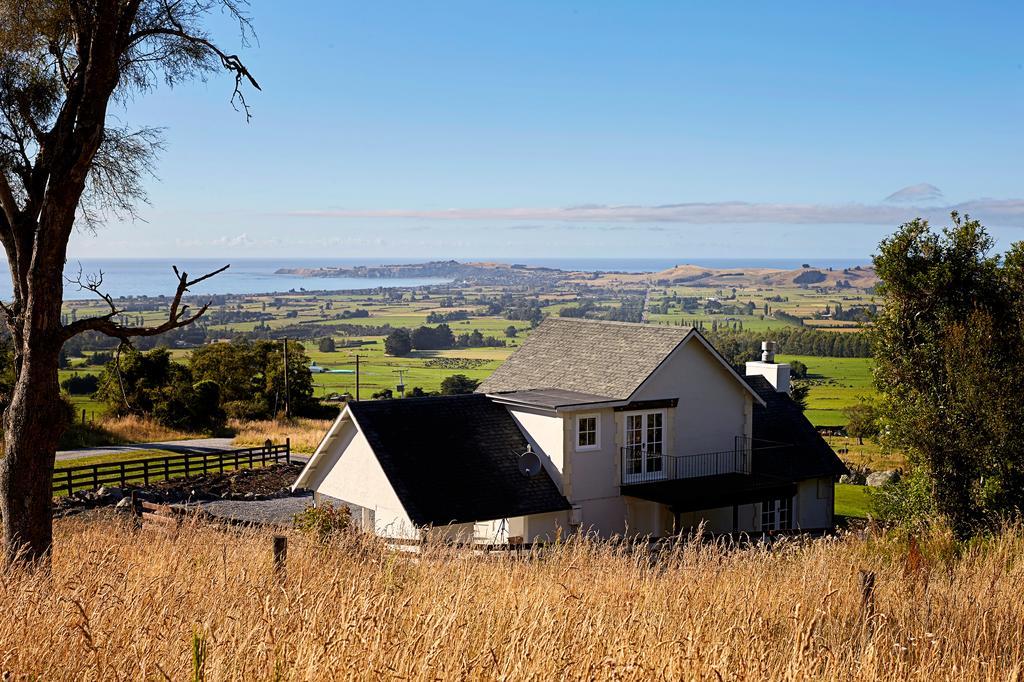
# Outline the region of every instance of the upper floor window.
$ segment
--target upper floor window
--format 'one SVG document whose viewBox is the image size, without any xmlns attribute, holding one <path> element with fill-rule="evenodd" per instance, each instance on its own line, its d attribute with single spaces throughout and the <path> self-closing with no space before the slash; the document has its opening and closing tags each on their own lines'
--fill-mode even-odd
<svg viewBox="0 0 1024 682">
<path fill-rule="evenodd" d="M 766 531 L 790 529 L 792 518 L 792 497 L 781 498 L 764 500 L 761 506 L 761 530 Z"/>
<path fill-rule="evenodd" d="M 600 448 L 599 437 L 599 420 L 597 415 L 579 415 L 576 420 L 576 450 L 591 450 Z"/>
</svg>

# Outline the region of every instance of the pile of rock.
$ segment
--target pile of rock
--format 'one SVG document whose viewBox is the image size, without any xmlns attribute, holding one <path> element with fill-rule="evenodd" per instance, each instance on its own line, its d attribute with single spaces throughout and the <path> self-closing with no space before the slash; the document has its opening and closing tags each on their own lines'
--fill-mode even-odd
<svg viewBox="0 0 1024 682">
<path fill-rule="evenodd" d="M 303 467 L 298 464 L 279 464 L 257 469 L 244 469 L 217 474 L 211 474 L 183 479 L 156 482 L 148 486 L 132 485 L 121 487 L 104 486 L 94 491 L 81 491 L 54 500 L 55 515 L 63 516 L 94 508 L 112 506 L 119 510 L 128 510 L 133 492 L 137 499 L 166 504 L 174 504 L 215 500 L 256 501 L 288 497 L 292 495 L 290 487 Z"/>
<path fill-rule="evenodd" d="M 840 476 L 839 480 L 839 484 L 865 485 L 872 487 L 880 487 L 890 483 L 896 483 L 900 478 L 901 472 L 895 469 L 891 470 L 873 470 L 868 467 L 849 463 L 845 463 L 850 473 Z"/>
</svg>

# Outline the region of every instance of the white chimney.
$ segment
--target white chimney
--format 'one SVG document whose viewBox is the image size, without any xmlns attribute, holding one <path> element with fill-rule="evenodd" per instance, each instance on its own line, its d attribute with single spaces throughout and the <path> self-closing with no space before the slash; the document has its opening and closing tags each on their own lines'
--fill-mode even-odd
<svg viewBox="0 0 1024 682">
<path fill-rule="evenodd" d="M 762 346 L 761 360 L 746 362 L 746 376 L 752 376 L 759 375 L 764 377 L 775 387 L 776 391 L 789 394 L 790 390 L 790 365 L 785 363 L 775 363 L 775 356 L 777 345 L 772 341 L 763 341 Z"/>
</svg>

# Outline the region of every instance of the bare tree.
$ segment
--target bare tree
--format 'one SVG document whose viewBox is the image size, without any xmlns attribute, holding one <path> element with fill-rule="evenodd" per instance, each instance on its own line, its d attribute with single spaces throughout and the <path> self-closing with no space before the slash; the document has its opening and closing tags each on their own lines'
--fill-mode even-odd
<svg viewBox="0 0 1024 682">
<path fill-rule="evenodd" d="M 206 308 L 191 313 L 181 299 L 190 286 L 216 273 L 194 278 L 174 270 L 179 281 L 166 322 L 150 327 L 120 325 L 114 299 L 101 293 L 99 278 L 81 282 L 109 305 L 109 313 L 61 324 L 66 246 L 76 224 L 89 230 L 111 214 L 130 215 L 145 196 L 142 183 L 161 144 L 158 129 L 133 130 L 114 125 L 107 109 L 164 83 L 170 86 L 225 71 L 235 78 L 230 103 L 250 117 L 243 88 L 260 88 L 239 57 L 221 50 L 202 25 L 212 12 L 224 12 L 239 24 L 243 45 L 252 34 L 244 0 L 0 0 L 0 237 L 11 271 L 14 300 L 1 306 L 14 344 L 16 380 L 3 420 L 5 454 L 0 470 L 0 508 L 6 561 L 36 561 L 48 556 L 52 540 L 52 479 L 56 447 L 66 419 L 58 387 L 58 357 L 65 340 L 90 329 L 123 340 L 156 334 L 192 323 Z"/>
</svg>

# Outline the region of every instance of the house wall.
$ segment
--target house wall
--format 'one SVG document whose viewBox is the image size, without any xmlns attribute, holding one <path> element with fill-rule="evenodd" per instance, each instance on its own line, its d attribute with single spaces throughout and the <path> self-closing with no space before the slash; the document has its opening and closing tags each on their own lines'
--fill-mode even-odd
<svg viewBox="0 0 1024 682">
<path fill-rule="evenodd" d="M 530 444 L 540 457 L 546 469 L 560 491 L 566 494 L 563 488 L 564 454 L 565 437 L 563 419 L 553 412 L 517 407 L 509 407 L 510 414 L 519 425 Z"/>
<path fill-rule="evenodd" d="M 619 465 L 621 437 L 616 413 L 610 408 L 598 409 L 586 409 L 565 413 L 563 421 L 566 484 L 563 491 L 570 503 L 580 507 L 581 527 L 585 532 L 597 531 L 603 537 L 623 532 L 626 526 L 627 514 L 625 502 L 619 491 Z M 577 449 L 576 419 L 582 415 L 593 415 L 598 418 L 599 430 L 598 447 L 594 449 Z"/>
<path fill-rule="evenodd" d="M 799 529 L 813 530 L 833 527 L 834 499 L 834 481 L 830 478 L 823 479 L 811 479 L 799 482 L 795 502 L 794 518 Z"/>
<path fill-rule="evenodd" d="M 563 413 L 563 492 L 572 504 L 581 507 L 583 529 L 596 529 L 604 537 L 625 532 L 662 536 L 672 531 L 674 518 L 666 506 L 622 496 L 620 492 L 621 468 L 621 448 L 624 442 L 626 411 L 581 408 Z M 736 436 L 749 436 L 752 432 L 752 397 L 698 340 L 694 339 L 674 351 L 635 393 L 633 400 L 658 400 L 678 398 L 678 407 L 665 409 L 665 452 L 674 455 L 733 450 Z M 599 449 L 578 450 L 576 446 L 576 417 L 592 413 L 599 417 Z M 732 510 L 730 506 L 724 511 L 708 512 L 709 531 L 732 531 Z M 751 507 L 746 510 L 747 526 L 754 515 Z M 520 422 L 527 429 L 533 424 Z"/>
<path fill-rule="evenodd" d="M 322 453 L 323 459 L 306 484 L 316 495 L 325 496 L 373 511 L 374 530 L 378 535 L 400 538 L 418 538 L 419 534 L 409 518 L 365 437 L 360 433 L 351 420 L 346 420 L 340 424 L 341 433 Z"/>
<path fill-rule="evenodd" d="M 736 436 L 751 436 L 752 396 L 740 383 L 698 339 L 692 339 L 675 350 L 635 393 L 633 400 L 653 400 L 678 397 L 678 406 L 668 415 L 673 425 L 668 436 L 672 443 L 671 454 L 692 454 L 732 450 Z"/>
</svg>

